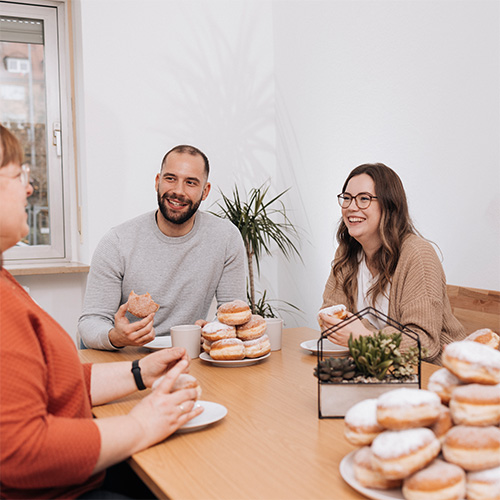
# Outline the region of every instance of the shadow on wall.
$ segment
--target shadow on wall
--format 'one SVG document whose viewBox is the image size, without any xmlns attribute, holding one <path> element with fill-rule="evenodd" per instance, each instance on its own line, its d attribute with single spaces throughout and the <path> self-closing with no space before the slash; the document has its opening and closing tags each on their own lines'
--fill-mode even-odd
<svg viewBox="0 0 500 500">
<path fill-rule="evenodd" d="M 166 94 L 166 100 L 174 104 L 159 134 L 166 138 L 165 144 L 184 143 L 188 141 L 206 151 L 214 168 L 210 178 L 222 178 L 224 191 L 236 181 L 246 188 L 260 185 L 270 175 L 269 168 L 275 169 L 274 98 L 273 58 L 269 50 L 272 45 L 272 24 L 270 19 L 271 11 L 269 6 L 248 5 L 239 2 L 234 5 L 225 4 L 230 11 L 224 19 L 220 19 L 215 9 L 209 6 L 184 4 L 178 6 L 184 18 L 180 25 L 197 27 L 189 31 L 172 26 L 178 36 L 177 45 L 182 48 L 177 52 L 166 43 L 164 65 L 168 67 L 170 82 L 150 82 L 151 86 L 159 86 L 153 92 L 159 95 Z M 269 9 L 269 16 L 263 16 L 260 9 Z"/>
</svg>

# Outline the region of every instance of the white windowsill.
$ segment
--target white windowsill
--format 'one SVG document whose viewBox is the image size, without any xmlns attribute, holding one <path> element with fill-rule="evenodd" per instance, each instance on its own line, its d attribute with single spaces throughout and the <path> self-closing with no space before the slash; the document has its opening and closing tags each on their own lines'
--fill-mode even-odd
<svg viewBox="0 0 500 500">
<path fill-rule="evenodd" d="M 77 262 L 57 263 L 50 263 L 22 264 L 8 263 L 4 263 L 4 267 L 14 276 L 41 275 L 63 274 L 80 273 L 88 273 L 91 266 Z"/>
</svg>

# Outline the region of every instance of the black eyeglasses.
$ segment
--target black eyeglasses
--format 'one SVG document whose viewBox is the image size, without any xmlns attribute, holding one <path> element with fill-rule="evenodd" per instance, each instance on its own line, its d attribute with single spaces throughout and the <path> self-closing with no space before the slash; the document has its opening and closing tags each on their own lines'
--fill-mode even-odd
<svg viewBox="0 0 500 500">
<path fill-rule="evenodd" d="M 354 199 L 356 204 L 359 209 L 365 209 L 369 207 L 373 199 L 377 199 L 377 197 L 366 192 L 362 192 L 354 196 L 348 193 L 342 193 L 337 196 L 340 207 L 345 209 L 349 207 Z"/>
</svg>

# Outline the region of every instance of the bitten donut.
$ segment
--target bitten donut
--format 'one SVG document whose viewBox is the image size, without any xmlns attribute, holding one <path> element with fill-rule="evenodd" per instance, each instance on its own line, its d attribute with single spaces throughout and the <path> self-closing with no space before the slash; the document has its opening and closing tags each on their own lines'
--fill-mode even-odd
<svg viewBox="0 0 500 500">
<path fill-rule="evenodd" d="M 401 485 L 401 479 L 393 480 L 385 478 L 381 473 L 373 468 L 372 461 L 372 452 L 369 446 L 365 446 L 356 451 L 353 458 L 353 472 L 358 482 L 364 487 L 378 489 L 386 489 L 399 488 Z"/>
<path fill-rule="evenodd" d="M 352 406 L 346 413 L 344 419 L 344 433 L 347 440 L 352 444 L 358 446 L 362 446 L 371 444 L 375 437 L 385 430 L 377 421 L 377 399 L 366 399 Z"/>
<path fill-rule="evenodd" d="M 202 331 L 202 337 L 206 340 L 213 342 L 219 340 L 230 338 L 236 338 L 236 330 L 234 326 L 227 325 L 219 322 L 220 321 L 215 321 L 207 323 L 203 326 Z"/>
<path fill-rule="evenodd" d="M 466 476 L 463 469 L 453 464 L 448 463 L 440 459 L 436 459 L 430 464 L 422 470 L 416 472 L 412 475 L 404 480 L 402 490 L 405 500 L 464 500 L 466 489 Z"/>
<path fill-rule="evenodd" d="M 467 500 L 500 500 L 500 467 L 496 467 L 480 471 L 467 473 Z"/>
<path fill-rule="evenodd" d="M 244 341 L 256 339 L 260 337 L 265 334 L 266 328 L 266 322 L 262 316 L 258 315 L 252 315 L 250 320 L 243 324 L 236 327 L 236 336 Z"/>
<path fill-rule="evenodd" d="M 127 309 L 130 313 L 139 318 L 145 318 L 150 314 L 156 312 L 159 308 L 159 304 L 155 303 L 149 293 L 147 293 L 140 295 L 136 294 L 133 290 L 129 293 Z"/>
<path fill-rule="evenodd" d="M 234 338 L 229 338 L 216 341 L 212 343 L 210 351 L 210 356 L 215 360 L 239 360 L 245 358 L 245 348 L 243 343 L 240 339 Z"/>
<path fill-rule="evenodd" d="M 263 356 L 267 354 L 271 351 L 271 347 L 270 342 L 268 336 L 265 334 L 258 338 L 246 341 L 243 341 L 245 352 L 245 357 L 250 358 L 257 358 Z"/>
<path fill-rule="evenodd" d="M 418 428 L 398 431 L 384 431 L 375 438 L 371 446 L 373 457 L 373 464 L 374 468 L 382 473 L 387 479 L 403 479 L 416 471 L 421 469 L 431 462 L 440 453 L 440 442 L 429 428 Z"/>
<path fill-rule="evenodd" d="M 342 320 L 347 318 L 348 316 L 346 308 L 346 306 L 342 304 L 337 304 L 339 305 L 335 305 L 325 308 L 324 308 L 319 311 L 318 316 L 322 314 L 336 318 Z"/>
<path fill-rule="evenodd" d="M 440 412 L 441 401 L 438 395 L 433 392 L 425 390 L 401 388 L 390 391 L 383 394 L 377 399 L 377 419 L 380 425 L 388 429 L 397 430 L 428 426 L 432 424 L 438 417 Z"/>
<path fill-rule="evenodd" d="M 442 452 L 445 459 L 449 462 L 458 465 L 467 471 L 475 471 L 500 466 L 500 428 L 491 426 L 485 427 L 466 426 L 458 425 L 449 430 L 445 438 L 442 448 Z"/>
<path fill-rule="evenodd" d="M 444 347 L 442 361 L 445 367 L 463 381 L 469 383 L 473 383 L 488 384 L 492 385 L 500 383 L 500 352 L 478 342 L 465 340 L 448 344 Z"/>
<path fill-rule="evenodd" d="M 429 379 L 427 389 L 438 394 L 443 404 L 448 404 L 453 390 L 458 386 L 463 384 L 463 382 L 446 368 L 442 368 L 432 373 Z"/>
<path fill-rule="evenodd" d="M 440 408 L 440 413 L 437 420 L 429 427 L 440 441 L 441 445 L 443 443 L 447 432 L 452 428 L 453 424 L 451 413 L 448 407 L 442 404 Z"/>
<path fill-rule="evenodd" d="M 241 300 L 236 300 L 221 305 L 217 311 L 217 318 L 220 322 L 225 324 L 234 326 L 243 324 L 247 322 L 251 319 L 252 314 L 248 304 L 247 304 Z"/>
<path fill-rule="evenodd" d="M 500 385 L 491 385 L 470 384 L 455 388 L 453 392 L 449 405 L 452 417 L 455 424 L 461 424 L 473 426 L 479 426 L 498 425 L 500 422 Z"/>
<path fill-rule="evenodd" d="M 473 341 L 486 345 L 495 349 L 498 349 L 500 344 L 500 336 L 488 328 L 484 328 L 476 331 L 467 336 L 464 340 Z"/>
</svg>

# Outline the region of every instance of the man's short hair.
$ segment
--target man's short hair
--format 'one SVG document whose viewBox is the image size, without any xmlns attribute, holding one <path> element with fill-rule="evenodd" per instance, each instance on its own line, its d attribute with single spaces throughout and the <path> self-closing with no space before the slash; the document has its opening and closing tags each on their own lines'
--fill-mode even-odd
<svg viewBox="0 0 500 500">
<path fill-rule="evenodd" d="M 204 162 L 205 172 L 207 179 L 208 179 L 210 167 L 209 166 L 209 162 L 208 158 L 202 151 L 197 148 L 193 146 L 187 145 L 180 145 L 176 146 L 166 153 L 162 160 L 161 164 L 160 173 L 166 161 L 169 154 L 174 152 L 179 153 L 185 153 L 189 154 L 193 156 L 201 156 Z"/>
</svg>

